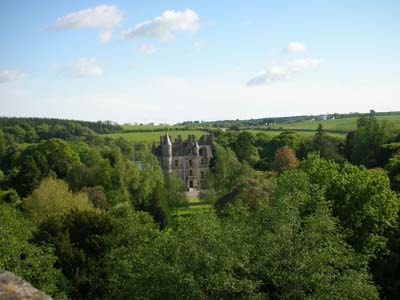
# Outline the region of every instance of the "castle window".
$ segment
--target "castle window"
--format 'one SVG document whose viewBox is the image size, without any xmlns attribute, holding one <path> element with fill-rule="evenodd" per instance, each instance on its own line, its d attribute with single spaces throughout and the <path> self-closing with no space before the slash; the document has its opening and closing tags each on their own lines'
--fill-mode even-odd
<svg viewBox="0 0 400 300">
<path fill-rule="evenodd" d="M 189 162 L 189 166 L 192 166 L 192 160 L 190 158 Z"/>
<path fill-rule="evenodd" d="M 204 173 L 205 172 L 201 171 L 201 179 L 204 179 Z"/>
<path fill-rule="evenodd" d="M 192 176 L 193 174 L 192 170 L 189 170 L 189 176 Z"/>
<path fill-rule="evenodd" d="M 178 160 L 175 160 L 175 166 L 178 166 Z"/>
</svg>

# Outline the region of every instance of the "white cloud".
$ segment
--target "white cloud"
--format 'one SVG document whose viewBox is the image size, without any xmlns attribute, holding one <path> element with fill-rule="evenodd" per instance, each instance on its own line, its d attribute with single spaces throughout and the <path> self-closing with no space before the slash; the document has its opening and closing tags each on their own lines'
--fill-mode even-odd
<svg viewBox="0 0 400 300">
<path fill-rule="evenodd" d="M 257 75 L 251 79 L 247 82 L 247 86 L 255 86 L 260 85 L 267 84 L 274 81 L 285 80 L 289 79 L 293 74 L 297 73 L 313 68 L 317 67 L 321 63 L 321 59 L 307 58 L 297 59 L 290 62 L 284 65 L 275 65 L 267 69 L 262 71 Z"/>
<path fill-rule="evenodd" d="M 291 53 L 301 53 L 305 52 L 306 48 L 304 43 L 303 42 L 295 41 L 291 41 L 293 42 L 289 42 L 288 46 L 286 47 L 285 51 Z"/>
<path fill-rule="evenodd" d="M 136 25 L 132 28 L 124 32 L 123 35 L 125 39 L 150 38 L 156 38 L 162 40 L 167 40 L 173 38 L 175 33 L 180 32 L 196 32 L 199 27 L 199 17 L 196 12 L 190 9 L 187 9 L 183 11 L 168 10 L 164 11 L 161 15 L 154 18 L 154 19 L 145 21 Z"/>
<path fill-rule="evenodd" d="M 115 6 L 104 5 L 100 5 L 93 8 L 89 8 L 85 9 L 75 12 L 70 13 L 64 16 L 57 19 L 56 22 L 52 27 L 53 30 L 62 31 L 60 30 L 72 29 L 89 28 L 102 29 L 103 31 L 99 34 L 99 38 L 101 42 L 106 42 L 110 40 L 112 31 L 115 27 L 119 25 L 123 19 L 122 12 Z"/>
<path fill-rule="evenodd" d="M 17 80 L 21 78 L 23 75 L 24 74 L 16 70 L 8 69 L 4 69 L 6 70 L 0 70 L 0 83 L 4 83 Z"/>
<path fill-rule="evenodd" d="M 153 46 L 144 44 L 141 45 L 135 48 L 136 52 L 146 55 L 154 54 L 157 50 Z"/>
<path fill-rule="evenodd" d="M 74 77 L 97 77 L 103 75 L 104 72 L 102 68 L 96 61 L 94 58 L 81 58 L 77 60 L 68 65 L 56 66 L 54 66 L 54 68 L 57 72 L 67 74 Z"/>
</svg>

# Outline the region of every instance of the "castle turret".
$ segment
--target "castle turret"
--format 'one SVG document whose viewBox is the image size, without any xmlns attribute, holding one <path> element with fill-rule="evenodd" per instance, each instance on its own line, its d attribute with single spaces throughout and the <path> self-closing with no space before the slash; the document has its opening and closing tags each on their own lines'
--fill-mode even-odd
<svg viewBox="0 0 400 300">
<path fill-rule="evenodd" d="M 168 176 L 171 173 L 172 169 L 172 144 L 170 140 L 169 135 L 166 133 L 164 137 L 161 140 L 161 161 L 162 167 L 164 174 Z"/>
</svg>

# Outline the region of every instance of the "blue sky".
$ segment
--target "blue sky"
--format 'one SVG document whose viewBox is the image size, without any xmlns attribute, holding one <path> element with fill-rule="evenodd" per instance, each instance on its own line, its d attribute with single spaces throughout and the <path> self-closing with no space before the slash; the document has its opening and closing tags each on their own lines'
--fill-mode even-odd
<svg viewBox="0 0 400 300">
<path fill-rule="evenodd" d="M 4 1 L 0 2 L 0 115 L 56 117 L 90 120 L 111 120 L 119 122 L 176 122 L 186 120 L 210 120 L 358 111 L 363 112 L 373 109 L 379 111 L 400 110 L 400 1 L 100 1 Z"/>
</svg>

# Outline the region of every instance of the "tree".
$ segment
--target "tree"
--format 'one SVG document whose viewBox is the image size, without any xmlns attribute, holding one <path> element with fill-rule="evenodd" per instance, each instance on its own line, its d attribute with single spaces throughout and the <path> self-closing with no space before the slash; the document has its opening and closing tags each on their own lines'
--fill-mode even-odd
<svg viewBox="0 0 400 300">
<path fill-rule="evenodd" d="M 66 178 L 68 171 L 74 164 L 79 163 L 79 157 L 77 153 L 72 149 L 68 143 L 63 140 L 59 139 L 51 139 L 41 142 L 37 147 L 37 151 L 41 152 L 46 158 L 49 168 L 55 172 L 59 178 Z"/>
<path fill-rule="evenodd" d="M 378 293 L 372 283 L 365 264 L 345 242 L 336 223 L 336 219 L 331 215 L 329 204 L 324 197 L 324 190 L 313 184 L 305 173 L 297 170 L 283 173 L 278 179 L 278 184 L 269 206 L 248 215 L 241 213 L 239 218 L 232 220 L 236 222 L 241 222 L 247 229 L 243 235 L 242 243 L 253 245 L 250 261 L 254 262 L 251 266 L 252 274 L 262 282 L 261 289 L 271 299 L 378 299 Z"/>
<path fill-rule="evenodd" d="M 6 146 L 3 132 L 0 128 L 0 163 L 2 159 L 6 149 Z"/>
<path fill-rule="evenodd" d="M 97 208 L 103 209 L 107 209 L 109 206 L 106 195 L 105 196 L 104 190 L 102 186 L 96 186 L 94 187 L 85 187 L 81 190 L 83 193 L 87 193 L 90 201 L 93 206 Z"/>
<path fill-rule="evenodd" d="M 358 119 L 357 124 L 357 129 L 351 134 L 347 135 L 345 147 L 345 151 L 350 162 L 357 165 L 362 164 L 368 168 L 379 166 L 383 166 L 381 145 L 395 139 L 395 133 L 396 131 L 391 124 L 386 122 L 381 125 L 376 118 L 377 117 L 371 116 L 367 117 L 363 116 Z"/>
<path fill-rule="evenodd" d="M 328 159 L 332 159 L 336 161 L 342 161 L 343 159 L 340 155 L 338 149 L 339 141 L 333 138 L 328 136 L 323 129 L 322 125 L 320 123 L 317 130 L 317 131 L 313 138 L 312 143 L 312 150 L 318 153 L 323 158 Z"/>
<path fill-rule="evenodd" d="M 292 149 L 288 146 L 283 146 L 285 147 L 278 148 L 276 151 L 274 160 L 272 163 L 272 169 L 278 172 L 282 172 L 288 170 L 296 168 L 298 166 L 299 162 L 294 153 Z"/>
<path fill-rule="evenodd" d="M 239 162 L 234 152 L 230 148 L 226 149 L 218 145 L 217 145 L 214 152 L 214 166 L 211 167 L 211 171 L 206 175 L 205 190 L 201 196 L 212 199 L 207 199 L 211 201 L 226 194 L 231 191 L 234 186 L 243 178 L 249 177 L 254 171 L 247 164 Z"/>
<path fill-rule="evenodd" d="M 99 264 L 100 260 L 105 254 L 107 250 L 107 246 L 105 239 L 112 231 L 112 220 L 108 214 L 97 211 L 90 210 L 80 211 L 75 209 L 64 215 L 54 215 L 41 223 L 38 230 L 35 234 L 33 239 L 35 243 L 54 248 L 54 252 L 57 258 L 57 264 L 68 281 L 69 288 L 68 293 L 69 299 L 97 299 L 104 298 L 104 295 L 100 294 L 101 282 L 101 278 L 105 275 Z"/>
<path fill-rule="evenodd" d="M 389 171 L 389 175 L 391 179 L 391 183 L 394 190 L 400 191 L 400 150 L 399 150 L 392 156 L 394 157 L 389 158 L 387 165 L 386 164 L 385 169 Z"/>
<path fill-rule="evenodd" d="M 369 258 L 385 248 L 387 231 L 394 226 L 396 226 L 397 215 L 399 211 L 399 201 L 396 195 L 390 188 L 390 183 L 387 175 L 381 172 L 370 172 L 364 167 L 359 167 L 346 163 L 339 165 L 331 161 L 324 160 L 312 154 L 306 161 L 302 162 L 300 168 L 310 176 L 311 182 L 315 183 L 325 188 L 326 198 L 331 201 L 334 215 L 339 218 L 341 225 L 343 226 L 346 239 L 358 252 L 364 254 Z"/>
<path fill-rule="evenodd" d="M 53 267 L 56 259 L 52 252 L 51 248 L 43 246 L 38 246 L 30 243 L 32 236 L 32 232 L 36 229 L 34 225 L 25 219 L 15 208 L 10 205 L 0 203 L 0 270 L 8 270 L 22 277 L 38 288 L 58 299 L 64 299 L 63 286 L 63 280 L 61 272 Z"/>
<path fill-rule="evenodd" d="M 170 208 L 175 209 L 177 212 L 178 207 L 187 206 L 188 206 L 188 199 L 187 199 L 185 194 L 186 190 L 186 187 L 183 181 L 179 176 L 172 172 L 168 178 L 167 177 L 165 182 L 166 186 L 167 201 Z"/>
<path fill-rule="evenodd" d="M 275 180 L 269 176 L 269 174 L 261 172 L 257 172 L 253 178 L 244 178 L 233 187 L 232 191 L 219 198 L 214 204 L 217 214 L 221 216 L 227 214 L 232 206 L 239 205 L 246 207 L 254 211 L 256 211 L 268 205 L 275 185 Z"/>
<path fill-rule="evenodd" d="M 206 214 L 182 219 L 174 230 L 168 230 L 161 232 L 157 232 L 149 221 L 141 213 L 132 213 L 130 218 L 125 221 L 118 240 L 112 243 L 115 247 L 106 257 L 106 264 L 111 275 L 111 280 L 110 298 L 121 299 L 133 298 L 140 299 L 260 299 L 260 295 L 257 291 L 258 282 L 246 277 L 246 258 L 242 250 L 242 245 L 237 243 L 237 239 L 233 235 L 234 231 L 226 230 L 219 219 L 212 215 Z"/>
<path fill-rule="evenodd" d="M 29 194 L 39 185 L 42 178 L 42 175 L 34 160 L 31 156 L 26 156 L 17 170 L 16 168 L 14 172 L 11 177 L 11 182 L 12 186 L 16 189 L 19 195 L 25 197 Z"/>
<path fill-rule="evenodd" d="M 73 193 L 69 192 L 67 184 L 63 180 L 54 179 L 49 177 L 43 180 L 39 187 L 33 191 L 31 195 L 24 200 L 23 205 L 24 209 L 27 213 L 31 220 L 37 224 L 39 224 L 49 218 L 49 217 L 62 215 L 67 213 L 74 209 L 82 211 L 89 210 L 93 210 L 86 193 Z"/>
<path fill-rule="evenodd" d="M 237 157 L 241 162 L 245 161 L 251 165 L 253 165 L 260 159 L 257 148 L 255 146 L 255 138 L 254 134 L 249 131 L 243 131 L 238 134 L 236 142 L 232 145 L 232 148 L 235 152 Z"/>
</svg>

